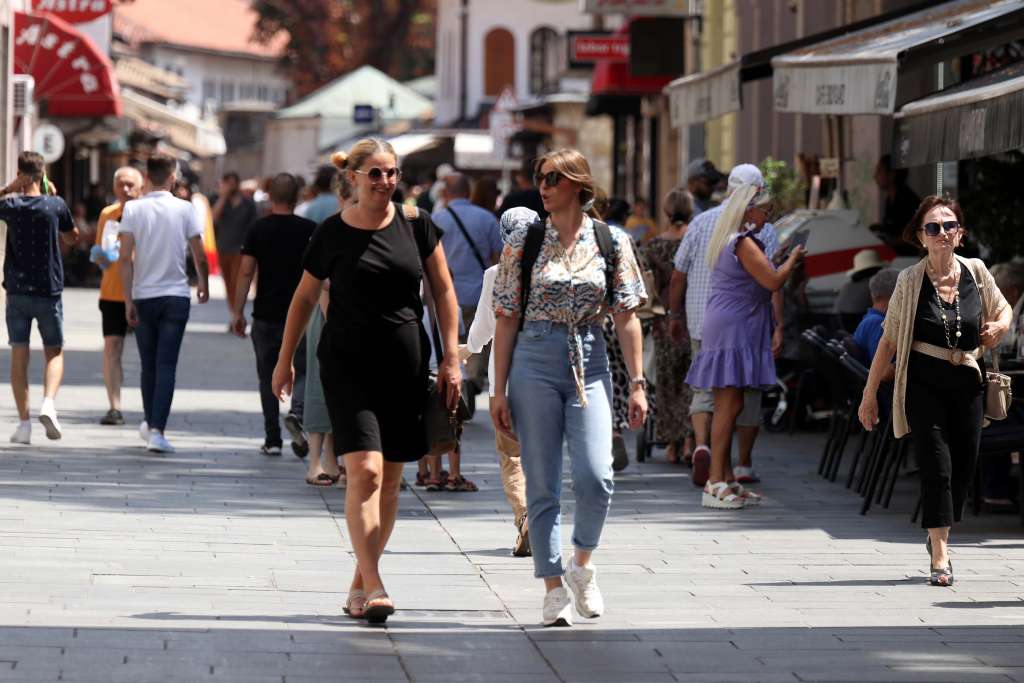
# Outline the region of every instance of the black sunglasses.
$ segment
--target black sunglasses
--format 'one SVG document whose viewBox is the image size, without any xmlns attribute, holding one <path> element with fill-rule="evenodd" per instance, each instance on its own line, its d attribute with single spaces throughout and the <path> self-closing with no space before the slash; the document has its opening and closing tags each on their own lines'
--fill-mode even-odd
<svg viewBox="0 0 1024 683">
<path fill-rule="evenodd" d="M 379 182 L 386 176 L 387 180 L 400 179 L 402 175 L 402 171 L 396 167 L 388 168 L 386 171 L 378 167 L 373 167 L 367 171 L 361 170 L 355 170 L 355 173 L 366 175 L 372 182 Z"/>
<path fill-rule="evenodd" d="M 952 232 L 960 228 L 960 223 L 957 221 L 946 221 L 941 223 L 935 222 L 929 222 L 924 224 L 923 227 L 924 232 L 929 236 L 934 237 L 939 235 L 941 231 Z"/>
<path fill-rule="evenodd" d="M 549 187 L 554 187 L 558 185 L 560 181 L 564 176 L 558 171 L 551 171 L 547 173 L 537 173 L 535 177 L 535 184 L 539 187 L 546 184 Z"/>
</svg>

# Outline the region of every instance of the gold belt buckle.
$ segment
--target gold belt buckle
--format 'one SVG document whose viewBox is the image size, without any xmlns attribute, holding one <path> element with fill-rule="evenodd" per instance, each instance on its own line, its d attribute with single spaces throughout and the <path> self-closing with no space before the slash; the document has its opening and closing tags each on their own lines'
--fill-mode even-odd
<svg viewBox="0 0 1024 683">
<path fill-rule="evenodd" d="M 949 360 L 951 364 L 956 365 L 962 365 L 963 361 L 966 356 L 966 352 L 960 349 L 951 349 Z"/>
</svg>

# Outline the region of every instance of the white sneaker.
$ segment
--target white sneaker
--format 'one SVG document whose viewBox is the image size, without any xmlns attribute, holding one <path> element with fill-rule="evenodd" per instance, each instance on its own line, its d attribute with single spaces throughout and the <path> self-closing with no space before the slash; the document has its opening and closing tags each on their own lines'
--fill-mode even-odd
<svg viewBox="0 0 1024 683">
<path fill-rule="evenodd" d="M 572 626 L 572 614 L 571 603 L 568 592 L 563 586 L 548 591 L 543 601 L 543 626 L 548 627 L 567 627 Z"/>
<path fill-rule="evenodd" d="M 47 438 L 51 440 L 59 440 L 62 436 L 62 431 L 57 416 L 56 409 L 51 404 L 41 408 L 38 420 L 44 427 Z"/>
<path fill-rule="evenodd" d="M 159 431 L 153 430 L 150 434 L 148 441 L 147 450 L 151 452 L 164 453 L 174 453 L 175 449 Z"/>
<path fill-rule="evenodd" d="M 11 443 L 29 445 L 31 442 L 31 422 L 23 422 L 25 423 L 20 423 L 15 432 L 11 435 L 10 440 Z"/>
<path fill-rule="evenodd" d="M 577 613 L 586 618 L 595 618 L 601 616 L 604 610 L 603 598 L 596 581 L 596 568 L 592 565 L 585 567 L 578 566 L 572 558 L 565 572 L 565 577 L 568 585 L 574 596 Z"/>
<path fill-rule="evenodd" d="M 147 422 L 145 420 L 140 423 L 138 433 L 141 439 L 148 444 L 150 437 L 150 430 Z"/>
</svg>

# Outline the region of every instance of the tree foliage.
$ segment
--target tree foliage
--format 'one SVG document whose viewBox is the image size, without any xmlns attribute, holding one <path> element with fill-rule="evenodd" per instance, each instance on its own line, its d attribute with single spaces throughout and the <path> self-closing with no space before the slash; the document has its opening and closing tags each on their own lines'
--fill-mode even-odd
<svg viewBox="0 0 1024 683">
<path fill-rule="evenodd" d="M 336 77 L 363 65 L 371 65 L 399 80 L 404 80 L 434 73 L 434 57 L 436 0 L 253 0 L 252 5 L 258 16 L 253 38 L 262 43 L 269 43 L 283 33 L 288 37 L 283 57 L 284 64 L 292 78 L 298 95 L 305 95 Z"/>
</svg>

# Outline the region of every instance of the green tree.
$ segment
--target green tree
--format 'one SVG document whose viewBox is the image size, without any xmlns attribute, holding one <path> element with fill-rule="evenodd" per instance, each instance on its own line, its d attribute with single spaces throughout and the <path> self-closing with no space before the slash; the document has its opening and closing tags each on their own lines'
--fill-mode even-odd
<svg viewBox="0 0 1024 683">
<path fill-rule="evenodd" d="M 434 73 L 434 61 L 436 0 L 251 0 L 258 17 L 253 38 L 262 43 L 269 43 L 283 32 L 288 38 L 282 59 L 301 97 L 329 81 L 362 65 L 371 65 L 399 80 L 404 80 Z"/>
</svg>

